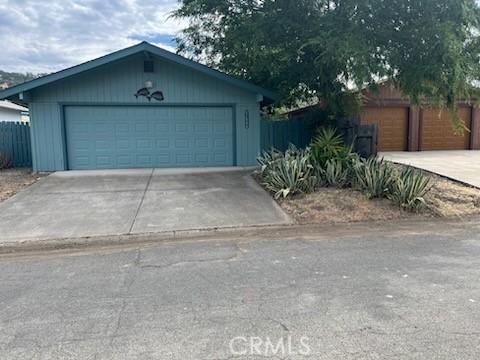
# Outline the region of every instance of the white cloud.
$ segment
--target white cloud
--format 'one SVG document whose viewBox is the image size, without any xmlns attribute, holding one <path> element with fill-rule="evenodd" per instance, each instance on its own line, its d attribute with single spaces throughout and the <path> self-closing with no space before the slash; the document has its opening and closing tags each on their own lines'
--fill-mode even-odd
<svg viewBox="0 0 480 360">
<path fill-rule="evenodd" d="M 171 11 L 178 7 L 178 0 L 66 0 L 0 0 L 0 69 L 5 71 L 30 72 L 51 72 L 60 70 L 137 43 L 143 39 L 170 50 L 174 50 L 174 44 L 169 41 L 185 24 L 176 19 L 169 18 Z"/>
</svg>

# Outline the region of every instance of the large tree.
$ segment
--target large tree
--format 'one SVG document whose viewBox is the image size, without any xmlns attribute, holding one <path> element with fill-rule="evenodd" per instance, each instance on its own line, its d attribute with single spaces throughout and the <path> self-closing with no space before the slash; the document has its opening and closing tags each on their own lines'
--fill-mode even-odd
<svg viewBox="0 0 480 360">
<path fill-rule="evenodd" d="M 275 90 L 281 94 L 284 103 L 291 104 L 301 99 L 319 98 L 332 105 L 333 112 L 343 112 L 351 89 L 372 86 L 382 80 L 390 81 L 418 104 L 427 100 L 454 110 L 458 98 L 469 99 L 473 93 L 472 84 L 480 78 L 480 10 L 475 0 L 228 0 L 182 0 L 180 8 L 174 15 L 189 20 L 189 25 L 178 37 L 178 50 L 219 69 Z"/>
</svg>

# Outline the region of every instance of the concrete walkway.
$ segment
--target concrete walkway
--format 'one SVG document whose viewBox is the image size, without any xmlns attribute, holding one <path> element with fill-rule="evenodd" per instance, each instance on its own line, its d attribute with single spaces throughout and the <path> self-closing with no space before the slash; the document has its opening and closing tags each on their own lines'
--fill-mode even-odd
<svg viewBox="0 0 480 360">
<path fill-rule="evenodd" d="M 410 152 L 384 152 L 379 154 L 380 157 L 393 162 L 409 165 L 429 171 L 473 186 L 480 188 L 480 150 L 453 150 L 451 151 L 432 151 Z"/>
<path fill-rule="evenodd" d="M 289 223 L 290 219 L 261 187 L 250 176 L 252 170 L 222 169 L 207 169 L 160 170 L 156 169 L 57 172 L 43 179 L 24 191 L 0 204 L 0 242 L 4 243 L 34 240 L 41 240 L 113 235 L 138 234 L 187 230 L 281 224 Z"/>
</svg>

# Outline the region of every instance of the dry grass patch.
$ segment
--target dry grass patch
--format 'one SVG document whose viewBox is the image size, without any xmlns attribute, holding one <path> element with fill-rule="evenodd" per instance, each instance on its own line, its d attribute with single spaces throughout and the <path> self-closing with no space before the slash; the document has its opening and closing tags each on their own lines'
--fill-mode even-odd
<svg viewBox="0 0 480 360">
<path fill-rule="evenodd" d="M 21 190 L 31 185 L 40 179 L 42 175 L 32 173 L 31 169 L 21 168 L 14 168 L 12 169 L 6 169 L 0 170 L 0 202 L 3 201 L 12 196 Z"/>
<path fill-rule="evenodd" d="M 428 207 L 431 212 L 438 216 L 463 216 L 480 214 L 480 189 L 464 185 L 464 184 L 435 175 L 426 173 L 428 175 L 432 178 L 432 188 L 425 198 L 427 202 Z"/>
<path fill-rule="evenodd" d="M 280 206 L 296 220 L 299 224 L 320 223 L 338 223 L 368 221 L 389 220 L 412 217 L 414 214 L 402 210 L 394 205 L 388 199 L 369 199 L 362 193 L 358 191 L 350 189 L 322 188 L 313 193 L 301 195 L 291 198 L 283 199 L 279 201 Z"/>
</svg>

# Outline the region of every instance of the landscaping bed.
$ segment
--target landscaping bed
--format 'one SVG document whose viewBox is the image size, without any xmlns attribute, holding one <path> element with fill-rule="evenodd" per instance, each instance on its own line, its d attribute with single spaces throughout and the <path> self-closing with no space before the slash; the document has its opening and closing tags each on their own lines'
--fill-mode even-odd
<svg viewBox="0 0 480 360">
<path fill-rule="evenodd" d="M 257 180 L 279 202 L 280 206 L 299 223 L 314 223 L 386 220 L 419 217 L 462 217 L 480 214 L 480 190 L 409 166 L 396 164 L 374 157 L 363 159 L 353 152 L 351 148 L 343 144 L 343 140 L 334 129 L 323 129 L 306 149 L 299 149 L 292 145 L 284 152 L 273 150 L 264 152 L 258 159 L 260 169 L 257 173 Z"/>
<path fill-rule="evenodd" d="M 386 199 L 368 199 L 362 192 L 350 189 L 322 188 L 312 193 L 298 195 L 290 198 L 278 199 L 280 205 L 298 224 L 331 223 L 338 223 L 368 221 L 375 221 L 390 220 L 411 217 L 414 215 L 395 206 L 391 202 Z"/>
<path fill-rule="evenodd" d="M 32 170 L 28 168 L 15 168 L 11 169 L 4 169 L 0 170 L 0 202 L 1 202 L 14 195 L 18 192 L 27 187 L 31 185 L 40 179 L 41 175 L 32 173 Z"/>
<path fill-rule="evenodd" d="M 281 198 L 277 200 L 281 207 L 300 224 L 317 223 L 338 223 L 366 221 L 380 221 L 411 218 L 428 217 L 448 217 L 457 216 L 462 217 L 470 215 L 480 215 L 480 189 L 467 186 L 452 180 L 447 179 L 434 174 L 423 173 L 431 179 L 431 190 L 425 195 L 426 207 L 418 212 L 409 212 L 400 208 L 387 199 L 368 199 L 362 192 L 347 188 L 321 188 L 310 194 L 301 194 L 288 198 Z M 394 165 L 400 168 L 402 165 Z"/>
</svg>

